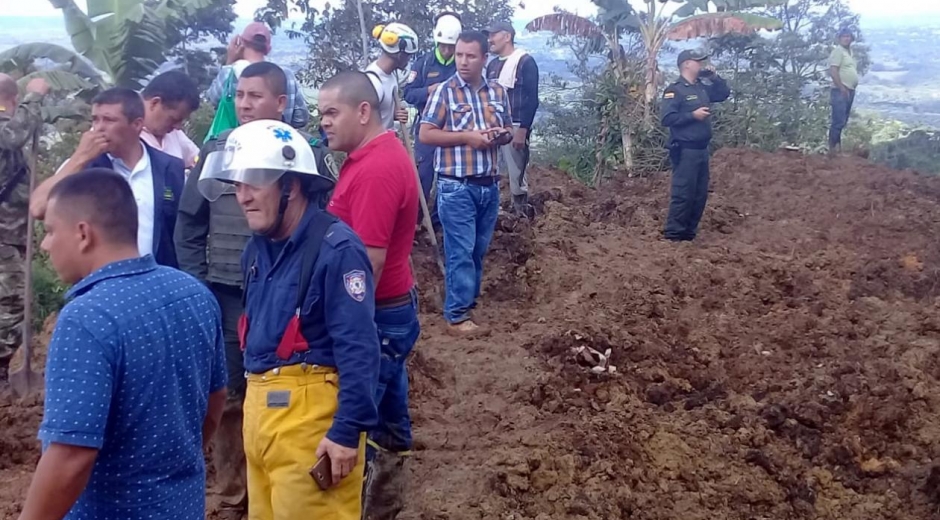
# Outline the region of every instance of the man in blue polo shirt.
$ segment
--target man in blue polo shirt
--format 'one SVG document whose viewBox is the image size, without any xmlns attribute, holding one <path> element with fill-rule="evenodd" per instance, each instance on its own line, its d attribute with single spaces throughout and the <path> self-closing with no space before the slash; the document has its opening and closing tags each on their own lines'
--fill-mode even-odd
<svg viewBox="0 0 940 520">
<path fill-rule="evenodd" d="M 131 187 L 119 174 L 100 167 L 65 177 L 51 190 L 42 245 L 62 280 L 74 284 L 68 295 L 70 301 L 60 314 L 48 351 L 44 416 L 39 433 L 44 449 L 19 520 L 57 519 L 194 520 L 205 517 L 205 472 L 203 449 L 218 424 L 226 394 L 226 375 L 220 310 L 213 296 L 200 282 L 178 270 L 157 265 L 151 254 L 140 258 L 137 248 L 137 212 Z"/>
</svg>

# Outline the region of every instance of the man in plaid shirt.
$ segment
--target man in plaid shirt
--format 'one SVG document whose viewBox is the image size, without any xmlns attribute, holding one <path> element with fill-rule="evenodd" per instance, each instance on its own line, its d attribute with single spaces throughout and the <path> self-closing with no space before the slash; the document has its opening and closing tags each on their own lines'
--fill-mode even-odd
<svg viewBox="0 0 940 520">
<path fill-rule="evenodd" d="M 512 141 L 512 123 L 508 96 L 504 88 L 495 81 L 486 80 L 483 73 L 489 44 L 485 35 L 478 31 L 464 31 L 458 39 L 455 56 L 458 74 L 435 87 L 422 117 L 419 138 L 422 143 L 437 147 L 434 164 L 438 177 L 437 205 L 444 234 L 444 246 L 446 258 L 446 292 L 444 315 L 449 324 L 449 333 L 460 336 L 480 336 L 488 332 L 473 321 L 470 315 L 481 289 L 483 258 L 491 241 L 499 211 L 498 164 L 498 148 Z"/>
</svg>

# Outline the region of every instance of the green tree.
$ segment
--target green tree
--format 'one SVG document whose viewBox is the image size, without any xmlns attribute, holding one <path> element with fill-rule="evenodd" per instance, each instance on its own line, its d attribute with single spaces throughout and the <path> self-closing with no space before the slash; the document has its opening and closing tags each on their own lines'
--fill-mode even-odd
<svg viewBox="0 0 940 520">
<path fill-rule="evenodd" d="M 183 69 L 194 81 L 201 91 L 206 90 L 215 76 L 218 66 L 218 55 L 223 55 L 236 18 L 233 8 L 236 0 L 215 0 L 206 7 L 195 9 L 186 18 L 172 17 L 167 20 L 166 57 L 180 63 Z M 205 44 L 215 41 L 220 44 L 208 50 L 204 50 Z"/>
<path fill-rule="evenodd" d="M 318 85 L 339 71 L 359 68 L 377 53 L 375 44 L 364 50 L 361 37 L 363 24 L 369 33 L 375 25 L 396 21 L 409 25 L 421 36 L 426 38 L 423 48 L 430 49 L 435 13 L 452 11 L 460 15 L 465 28 L 483 28 L 494 20 L 510 20 L 514 12 L 510 0 L 344 0 L 328 4 L 321 10 L 311 7 L 306 0 L 269 0 L 268 5 L 256 12 L 256 18 L 263 20 L 273 27 L 280 27 L 289 12 L 304 15 L 303 23 L 286 28 L 288 36 L 304 39 L 310 48 L 305 68 L 300 74 L 307 84 Z"/>
<path fill-rule="evenodd" d="M 775 5 L 786 0 L 674 0 L 670 3 L 660 0 L 644 0 L 645 12 L 637 12 L 628 0 L 591 0 L 598 8 L 598 15 L 594 20 L 561 11 L 535 19 L 526 26 L 531 31 L 547 30 L 557 35 L 579 37 L 591 42 L 588 46 L 598 52 L 606 43 L 610 71 L 615 85 L 620 84 L 620 91 L 614 91 L 623 149 L 624 168 L 631 171 L 635 168 L 632 125 L 629 119 L 637 117 L 635 109 L 639 105 L 641 119 L 647 132 L 653 128 L 652 116 L 658 85 L 662 83 L 662 76 L 659 70 L 658 57 L 667 39 L 680 40 L 733 33 L 751 34 L 760 29 L 776 29 L 782 24 L 775 19 L 741 11 L 758 6 Z M 640 103 L 637 99 L 637 79 L 633 68 L 628 66 L 630 58 L 621 46 L 621 38 L 628 33 L 637 33 L 642 44 L 643 95 Z M 681 4 L 673 13 L 668 10 Z M 715 12 L 708 12 L 713 6 Z"/>
<path fill-rule="evenodd" d="M 859 19 L 841 0 L 789 0 L 786 4 L 755 11 L 763 15 L 779 17 L 783 22 L 782 31 L 773 38 L 764 38 L 759 35 L 727 35 L 712 39 L 709 43 L 716 63 L 730 82 L 735 96 L 719 108 L 716 139 L 720 144 L 774 149 L 783 144 L 799 146 L 809 151 L 825 149 L 828 112 L 828 92 L 829 86 L 827 58 L 835 42 L 838 29 L 845 27 L 857 27 Z M 861 72 L 867 71 L 870 62 L 865 45 L 860 44 L 856 47 Z"/>
<path fill-rule="evenodd" d="M 44 43 L 27 43 L 12 48 L 0 53 L 0 71 L 14 76 L 22 89 L 32 78 L 41 77 L 47 81 L 53 91 L 75 94 L 100 88 L 105 82 L 102 73 L 83 57 L 71 50 L 54 44 Z M 53 65 L 42 67 L 38 64 L 41 59 Z"/>
<path fill-rule="evenodd" d="M 198 9 L 211 7 L 213 0 L 87 0 L 87 11 L 82 11 L 73 0 L 49 0 L 53 7 L 62 10 L 66 27 L 74 49 L 93 63 L 95 67 L 104 73 L 107 82 L 117 85 L 139 88 L 144 80 L 166 61 L 169 30 L 167 25 L 175 21 L 186 20 L 195 14 Z"/>
</svg>

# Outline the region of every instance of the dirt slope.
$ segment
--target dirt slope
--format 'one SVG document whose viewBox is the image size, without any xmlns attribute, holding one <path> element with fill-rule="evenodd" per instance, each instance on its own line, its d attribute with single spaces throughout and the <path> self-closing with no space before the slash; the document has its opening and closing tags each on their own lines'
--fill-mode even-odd
<svg viewBox="0 0 940 520">
<path fill-rule="evenodd" d="M 713 159 L 713 193 L 698 242 L 678 245 L 658 240 L 666 205 L 668 178 L 629 179 L 589 191 L 556 172 L 533 171 L 539 217 L 534 225 L 502 220 L 490 255 L 478 319 L 494 328 L 492 337 L 472 342 L 446 337 L 440 315 L 440 277 L 426 247 L 416 254 L 422 288 L 424 333 L 412 362 L 413 406 L 417 442 L 408 519 L 859 519 L 931 519 L 940 505 L 940 470 L 931 470 L 938 456 L 940 351 L 940 248 L 935 239 L 940 220 L 940 180 L 886 170 L 859 160 L 725 150 Z M 41 415 L 39 400 L 20 404 L 0 395 L 0 518 L 14 518 L 39 451 L 33 435 Z M 614 374 L 595 374 L 575 361 L 571 348 L 610 349 Z"/>
<path fill-rule="evenodd" d="M 471 342 L 446 339 L 437 316 L 425 317 L 426 333 L 414 363 L 416 426 L 421 445 L 414 474 L 418 485 L 407 518 L 604 519 L 760 519 L 809 518 L 832 519 L 929 518 L 936 512 L 939 475 L 930 473 L 937 454 L 940 327 L 937 304 L 940 251 L 935 239 L 940 219 L 940 180 L 884 170 L 857 159 L 840 160 L 729 150 L 714 157 L 713 193 L 699 242 L 677 245 L 659 240 L 669 179 L 633 180 L 604 186 L 598 193 L 577 186 L 560 175 L 543 172 L 532 175 L 540 193 L 542 214 L 533 228 L 503 229 L 494 244 L 480 317 L 497 330 L 489 340 Z M 615 375 L 596 375 L 575 363 L 569 349 L 584 345 L 612 353 Z"/>
</svg>

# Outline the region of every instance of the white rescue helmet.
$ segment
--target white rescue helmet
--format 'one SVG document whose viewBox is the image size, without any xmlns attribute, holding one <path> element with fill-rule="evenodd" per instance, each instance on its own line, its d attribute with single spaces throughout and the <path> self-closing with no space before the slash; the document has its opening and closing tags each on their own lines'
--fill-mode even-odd
<svg viewBox="0 0 940 520">
<path fill-rule="evenodd" d="M 460 21 L 456 16 L 449 14 L 443 14 L 437 21 L 434 30 L 434 41 L 439 44 L 456 45 L 457 41 L 462 30 L 462 25 Z"/>
<path fill-rule="evenodd" d="M 378 40 L 381 47 L 384 51 L 390 54 L 397 54 L 401 52 L 408 54 L 414 54 L 418 52 L 418 36 L 411 28 L 403 24 L 397 22 L 386 25 L 378 25 L 373 30 L 373 37 Z"/>
<path fill-rule="evenodd" d="M 327 191 L 333 187 L 335 181 L 319 171 L 314 153 L 306 139 L 299 131 L 280 121 L 274 120 L 255 120 L 240 126 L 231 131 L 222 148 L 207 155 L 197 185 L 200 192 L 207 200 L 214 201 L 224 194 L 233 192 L 233 183 L 246 184 L 259 188 L 267 187 L 276 183 L 288 172 L 308 177 L 308 192 Z"/>
</svg>

